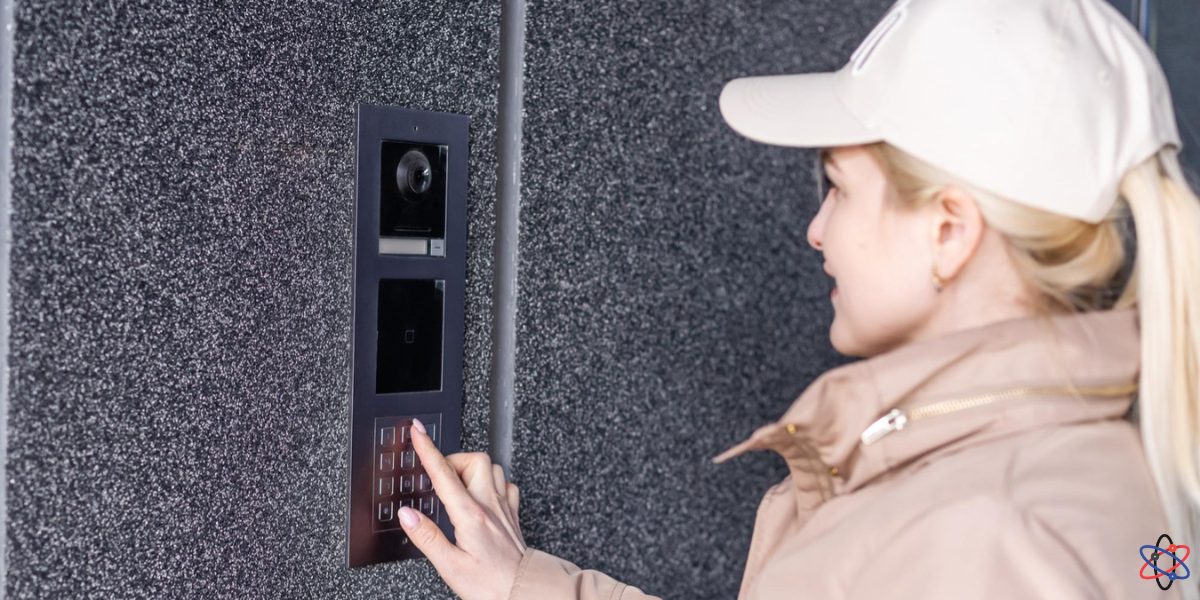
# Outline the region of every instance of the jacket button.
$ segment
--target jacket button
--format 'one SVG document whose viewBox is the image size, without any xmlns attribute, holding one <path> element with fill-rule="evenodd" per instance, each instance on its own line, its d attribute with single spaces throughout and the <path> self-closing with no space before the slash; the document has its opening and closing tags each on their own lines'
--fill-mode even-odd
<svg viewBox="0 0 1200 600">
<path fill-rule="evenodd" d="M 831 467 L 829 470 L 830 475 L 836 477 L 838 474 L 838 469 L 835 467 Z"/>
</svg>

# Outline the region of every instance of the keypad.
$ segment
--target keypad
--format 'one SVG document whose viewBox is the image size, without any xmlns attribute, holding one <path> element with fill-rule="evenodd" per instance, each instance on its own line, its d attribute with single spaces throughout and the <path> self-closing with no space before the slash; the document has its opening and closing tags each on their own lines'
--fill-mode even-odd
<svg viewBox="0 0 1200 600">
<path fill-rule="evenodd" d="M 380 532 L 396 530 L 403 534 L 398 512 L 401 506 L 407 506 L 415 510 L 419 510 L 436 523 L 440 516 L 440 501 L 434 492 L 432 484 L 412 444 L 411 426 L 413 418 L 420 419 L 433 442 L 441 449 L 440 426 L 440 414 L 429 414 L 375 418 L 373 491 L 375 511 L 373 522 L 373 531 Z M 401 543 L 409 543 L 405 535 Z"/>
</svg>

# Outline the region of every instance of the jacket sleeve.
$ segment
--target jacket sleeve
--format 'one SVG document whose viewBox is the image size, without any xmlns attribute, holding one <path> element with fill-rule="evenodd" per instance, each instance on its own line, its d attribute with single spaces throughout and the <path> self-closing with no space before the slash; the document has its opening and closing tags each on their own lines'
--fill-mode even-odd
<svg viewBox="0 0 1200 600">
<path fill-rule="evenodd" d="M 646 594 L 636 587 L 622 583 L 596 570 L 585 570 L 568 561 L 528 546 L 523 554 L 508 600 L 662 600 L 657 597 Z"/>
<path fill-rule="evenodd" d="M 849 583 L 848 600 L 875 600 L 886 597 L 931 600 L 987 599 L 1058 600 L 1089 600 L 1108 597 L 1080 557 L 1080 553 L 1044 522 L 1004 499 L 980 495 L 951 503 L 927 514 L 906 525 L 874 552 L 860 557 L 859 576 Z M 1128 576 L 1135 577 L 1132 566 Z M 1129 549 L 1131 558 L 1137 549 Z"/>
</svg>

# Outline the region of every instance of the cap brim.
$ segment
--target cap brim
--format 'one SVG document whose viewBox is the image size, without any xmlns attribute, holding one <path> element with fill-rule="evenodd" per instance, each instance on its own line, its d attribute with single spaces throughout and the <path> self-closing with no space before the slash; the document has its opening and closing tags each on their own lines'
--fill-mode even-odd
<svg viewBox="0 0 1200 600">
<path fill-rule="evenodd" d="M 747 77 L 731 80 L 725 84 L 719 98 L 720 112 L 730 127 L 743 136 L 762 143 L 784 146 L 813 148 L 860 144 L 878 141 L 883 139 L 859 121 L 845 106 L 837 96 L 837 72 L 823 72 Z"/>
</svg>

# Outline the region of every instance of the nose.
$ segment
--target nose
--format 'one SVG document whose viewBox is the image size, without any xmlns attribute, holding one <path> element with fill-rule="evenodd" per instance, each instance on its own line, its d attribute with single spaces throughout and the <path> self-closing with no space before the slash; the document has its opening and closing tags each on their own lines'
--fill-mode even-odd
<svg viewBox="0 0 1200 600">
<path fill-rule="evenodd" d="M 807 240 L 811 247 L 817 250 L 823 250 L 824 220 L 825 211 L 823 206 L 810 222 L 807 231 Z"/>
</svg>

